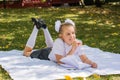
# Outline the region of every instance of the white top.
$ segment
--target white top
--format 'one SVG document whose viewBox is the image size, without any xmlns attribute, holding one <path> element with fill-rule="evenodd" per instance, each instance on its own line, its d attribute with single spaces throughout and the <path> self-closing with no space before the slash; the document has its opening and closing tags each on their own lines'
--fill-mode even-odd
<svg viewBox="0 0 120 80">
<path fill-rule="evenodd" d="M 56 59 L 55 54 L 58 54 L 62 56 L 66 56 L 69 51 L 71 50 L 72 46 L 73 45 L 69 45 L 64 42 L 61 38 L 57 38 L 54 43 L 53 46 L 52 50 L 49 55 L 50 56 L 48 56 L 51 61 L 55 61 L 56 63 Z M 74 54 L 77 55 L 81 55 L 82 53 L 81 46 L 79 46 L 76 50 Z"/>
</svg>

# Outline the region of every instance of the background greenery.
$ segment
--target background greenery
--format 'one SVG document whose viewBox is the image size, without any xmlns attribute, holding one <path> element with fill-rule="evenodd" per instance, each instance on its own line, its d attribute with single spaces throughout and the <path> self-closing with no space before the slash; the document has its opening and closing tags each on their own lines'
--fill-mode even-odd
<svg viewBox="0 0 120 80">
<path fill-rule="evenodd" d="M 113 5 L 115 6 L 109 5 L 104 5 L 103 8 L 97 8 L 93 6 L 89 6 L 84 8 L 80 8 L 79 6 L 75 7 L 59 7 L 53 8 L 55 7 L 47 8 L 39 8 L 33 7 L 35 8 L 14 9 L 0 9 L 0 48 L 1 52 L 2 50 L 6 51 L 14 49 L 21 50 L 23 50 L 25 46 L 27 40 L 32 31 L 33 27 L 33 23 L 31 21 L 31 17 L 39 18 L 40 17 L 45 20 L 48 27 L 53 38 L 54 40 L 57 36 L 57 34 L 54 29 L 54 22 L 59 19 L 59 20 L 63 21 L 67 18 L 69 18 L 73 20 L 76 24 L 77 28 L 77 38 L 82 40 L 84 44 L 89 46 L 99 48 L 104 51 L 107 51 L 120 54 L 120 36 L 119 38 L 120 32 L 120 5 Z M 46 46 L 44 42 L 44 36 L 42 30 L 40 30 L 36 41 L 36 45 L 35 48 L 42 48 Z M 0 80 L 9 80 L 11 79 L 8 73 L 1 68 L 3 67 L 0 67 Z M 118 80 L 120 79 L 119 75 L 111 75 L 109 76 L 101 76 L 101 78 L 99 79 L 94 79 L 95 80 Z M 89 80 L 93 80 L 93 78 L 92 75 L 89 79 L 88 77 Z M 79 79 L 81 78 L 77 78 L 77 80 Z"/>
</svg>

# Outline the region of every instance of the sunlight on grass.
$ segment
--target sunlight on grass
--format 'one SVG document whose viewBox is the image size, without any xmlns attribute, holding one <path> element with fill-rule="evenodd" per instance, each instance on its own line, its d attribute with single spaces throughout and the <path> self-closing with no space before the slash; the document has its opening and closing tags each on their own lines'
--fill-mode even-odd
<svg viewBox="0 0 120 80">
<path fill-rule="evenodd" d="M 84 23 L 91 24 L 96 24 L 96 21 L 92 21 L 88 20 L 90 21 L 83 21 L 80 23 L 86 24 Z"/>
<path fill-rule="evenodd" d="M 85 11 L 79 11 L 78 14 L 85 14 Z"/>
<path fill-rule="evenodd" d="M 116 25 L 120 27 L 120 24 Z"/>
<path fill-rule="evenodd" d="M 0 36 L 0 39 L 6 40 L 5 39 L 11 40 L 15 38 L 14 37 L 12 33 L 8 34 L 7 34 Z"/>
<path fill-rule="evenodd" d="M 67 14 L 65 15 L 62 16 L 68 18 L 77 17 L 77 15 L 71 14 Z"/>
<path fill-rule="evenodd" d="M 116 36 L 120 34 L 115 32 L 110 35 Z"/>
<path fill-rule="evenodd" d="M 30 15 L 30 16 L 25 16 L 25 15 L 24 16 L 20 15 L 20 17 L 17 14 L 14 14 L 14 16 L 13 15 L 10 15 L 10 17 L 9 18 L 7 18 L 7 21 L 6 18 L 0 19 L 1 22 L 6 23 L 7 22 L 7 23 L 15 22 L 15 21 L 26 21 L 26 20 L 29 20 L 29 18 L 33 17 L 33 15 Z M 28 17 L 30 17 L 28 18 Z M 27 15 L 27 14 L 26 14 Z M 22 17 L 21 16 L 22 16 Z M 14 18 L 13 18 L 14 17 Z"/>
</svg>

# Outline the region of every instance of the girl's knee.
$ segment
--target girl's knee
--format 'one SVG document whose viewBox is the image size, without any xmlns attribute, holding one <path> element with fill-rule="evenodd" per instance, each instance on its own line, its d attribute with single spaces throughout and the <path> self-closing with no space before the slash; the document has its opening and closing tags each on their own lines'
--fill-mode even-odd
<svg viewBox="0 0 120 80">
<path fill-rule="evenodd" d="M 32 51 L 32 48 L 26 46 L 23 53 L 24 56 L 29 57 Z"/>
</svg>

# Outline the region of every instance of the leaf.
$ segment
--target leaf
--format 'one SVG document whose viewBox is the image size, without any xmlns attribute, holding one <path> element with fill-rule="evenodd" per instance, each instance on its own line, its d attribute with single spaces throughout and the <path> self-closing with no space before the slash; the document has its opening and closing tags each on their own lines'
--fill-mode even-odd
<svg viewBox="0 0 120 80">
<path fill-rule="evenodd" d="M 98 78 L 96 79 L 100 78 L 100 75 L 96 74 L 93 74 L 94 78 Z"/>
<path fill-rule="evenodd" d="M 67 80 L 74 80 L 68 75 L 66 75 L 65 78 Z"/>
</svg>

